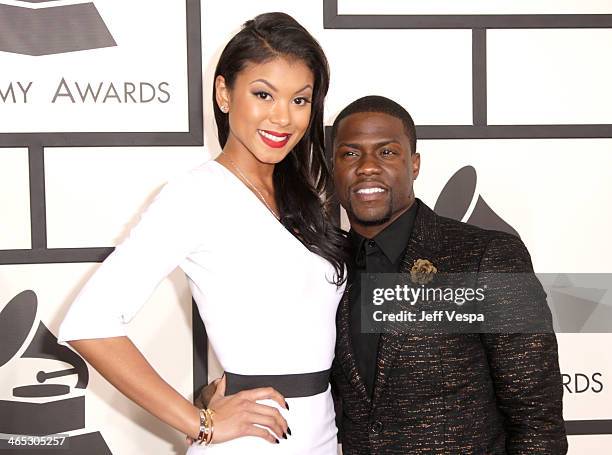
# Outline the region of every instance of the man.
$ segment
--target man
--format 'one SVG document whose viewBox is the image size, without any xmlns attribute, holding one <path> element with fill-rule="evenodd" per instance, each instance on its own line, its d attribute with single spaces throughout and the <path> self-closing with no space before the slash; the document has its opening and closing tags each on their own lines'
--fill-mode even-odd
<svg viewBox="0 0 612 455">
<path fill-rule="evenodd" d="M 568 450 L 562 415 L 562 384 L 559 370 L 556 339 L 554 333 L 534 334 L 487 333 L 428 335 L 395 332 L 379 334 L 362 333 L 360 327 L 361 273 L 409 273 L 416 260 L 422 259 L 444 273 L 525 273 L 533 277 L 530 257 L 522 241 L 508 234 L 485 230 L 438 216 L 414 195 L 413 184 L 419 173 L 420 157 L 416 150 L 416 131 L 411 117 L 400 105 L 384 97 L 369 96 L 353 102 L 338 115 L 332 129 L 334 178 L 338 199 L 347 212 L 351 227 L 349 235 L 354 249 L 354 262 L 350 265 L 349 287 L 338 310 L 336 358 L 332 372 L 332 383 L 341 404 L 338 418 L 343 430 L 343 451 L 345 455 L 426 454 L 564 454 Z M 498 298 L 524 307 L 531 313 L 550 319 L 544 293 L 538 283 L 538 292 L 529 294 L 516 289 L 498 291 Z"/>
</svg>

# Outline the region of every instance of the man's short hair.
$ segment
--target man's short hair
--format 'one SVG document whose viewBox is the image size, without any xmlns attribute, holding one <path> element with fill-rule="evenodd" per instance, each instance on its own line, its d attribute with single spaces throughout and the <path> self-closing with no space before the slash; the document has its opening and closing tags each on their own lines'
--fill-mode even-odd
<svg viewBox="0 0 612 455">
<path fill-rule="evenodd" d="M 401 105 L 390 99 L 382 96 L 372 95 L 360 98 L 354 101 L 344 108 L 335 119 L 332 127 L 331 140 L 333 145 L 336 136 L 339 124 L 343 119 L 353 114 L 360 113 L 383 113 L 397 118 L 402 121 L 407 135 L 410 141 L 411 153 L 415 153 L 417 140 L 415 124 L 411 116 Z"/>
</svg>

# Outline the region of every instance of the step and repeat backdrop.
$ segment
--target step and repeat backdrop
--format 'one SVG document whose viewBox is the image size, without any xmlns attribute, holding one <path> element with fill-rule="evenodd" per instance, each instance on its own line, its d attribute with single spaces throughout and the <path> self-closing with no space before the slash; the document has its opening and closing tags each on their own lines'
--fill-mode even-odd
<svg viewBox="0 0 612 455">
<path fill-rule="evenodd" d="M 71 437 L 67 453 L 184 453 L 184 437 L 157 421 L 110 387 L 77 353 L 56 343 L 57 329 L 75 294 L 138 219 L 139 215 L 167 180 L 219 154 L 210 98 L 214 68 L 222 47 L 245 20 L 265 11 L 284 11 L 296 17 L 321 43 L 331 63 L 332 81 L 326 107 L 327 125 L 346 104 L 363 95 L 378 94 L 396 99 L 410 111 L 417 123 L 422 166 L 415 189 L 418 196 L 445 216 L 519 235 L 529 248 L 537 272 L 559 275 L 554 313 L 557 326 L 565 332 L 558 335 L 564 390 L 564 411 L 572 455 L 609 453 L 612 449 L 612 361 L 608 347 L 612 342 L 612 299 L 608 290 L 583 287 L 573 281 L 580 274 L 612 274 L 612 210 L 612 60 L 612 3 L 601 0 L 519 0 L 508 2 L 429 0 L 261 0 L 148 2 L 144 1 L 0 0 L 0 434 L 38 435 L 61 433 Z M 190 398 L 195 388 L 222 374 L 193 305 L 185 277 L 177 270 L 164 280 L 129 327 L 130 336 L 165 380 Z M 20 447 L 19 453 L 42 453 Z"/>
</svg>

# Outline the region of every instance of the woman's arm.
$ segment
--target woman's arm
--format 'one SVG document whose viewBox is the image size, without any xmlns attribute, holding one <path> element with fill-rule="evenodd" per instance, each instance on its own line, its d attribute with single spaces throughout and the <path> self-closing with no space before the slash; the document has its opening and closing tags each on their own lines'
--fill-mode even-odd
<svg viewBox="0 0 612 455">
<path fill-rule="evenodd" d="M 75 340 L 69 342 L 100 374 L 126 396 L 155 416 L 192 439 L 196 439 L 199 433 L 199 409 L 192 404 L 162 379 L 128 337 L 121 336 L 108 338 Z M 287 431 L 287 423 L 278 410 L 272 407 L 255 403 L 255 400 L 272 399 L 281 406 L 286 407 L 285 399 L 276 391 L 270 388 L 260 388 L 239 393 L 222 399 L 215 404 L 214 433 L 213 441 L 217 443 L 248 435 L 261 437 L 272 443 L 278 443 L 278 437 L 283 437 Z M 263 426 L 268 429 L 255 426 L 255 424 Z"/>
<path fill-rule="evenodd" d="M 162 379 L 128 337 L 122 336 L 109 338 L 76 340 L 69 342 L 100 374 L 126 396 L 164 422 L 181 432 L 193 437 L 197 437 L 199 430 L 199 410 Z"/>
</svg>

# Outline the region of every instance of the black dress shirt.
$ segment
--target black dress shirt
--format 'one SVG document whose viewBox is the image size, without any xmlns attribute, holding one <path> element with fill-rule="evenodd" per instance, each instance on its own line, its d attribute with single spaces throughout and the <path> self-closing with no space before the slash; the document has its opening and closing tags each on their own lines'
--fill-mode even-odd
<svg viewBox="0 0 612 455">
<path fill-rule="evenodd" d="M 419 201 L 415 201 L 412 206 L 391 224 L 373 238 L 368 239 L 351 230 L 349 236 L 353 249 L 353 259 L 350 269 L 349 281 L 353 284 L 349 291 L 350 321 L 350 331 L 353 348 L 359 371 L 364 379 L 370 397 L 373 392 L 378 345 L 380 333 L 361 333 L 361 273 L 395 273 L 399 272 L 402 259 L 412 231 Z"/>
</svg>

